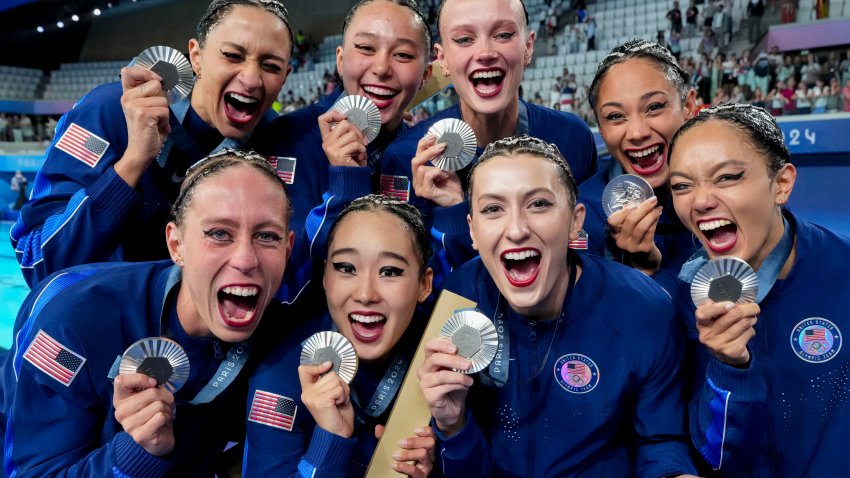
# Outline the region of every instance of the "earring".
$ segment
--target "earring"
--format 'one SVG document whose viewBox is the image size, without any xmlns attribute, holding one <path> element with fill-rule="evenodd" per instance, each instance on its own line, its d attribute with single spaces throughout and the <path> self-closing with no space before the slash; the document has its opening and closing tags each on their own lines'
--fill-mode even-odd
<svg viewBox="0 0 850 478">
<path fill-rule="evenodd" d="M 450 75 L 449 71 L 446 69 L 442 69 L 442 75 L 445 77 L 449 77 Z"/>
<path fill-rule="evenodd" d="M 183 267 L 184 266 L 184 262 L 183 262 L 182 258 L 178 258 L 174 260 L 175 264 L 179 266 L 179 267 Z"/>
</svg>

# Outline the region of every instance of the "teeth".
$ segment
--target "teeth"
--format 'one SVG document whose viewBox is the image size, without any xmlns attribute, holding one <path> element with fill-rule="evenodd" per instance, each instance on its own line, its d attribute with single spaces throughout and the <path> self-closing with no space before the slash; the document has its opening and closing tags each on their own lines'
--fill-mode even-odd
<svg viewBox="0 0 850 478">
<path fill-rule="evenodd" d="M 356 322 L 365 323 L 374 323 L 386 320 L 386 317 L 382 315 L 370 315 L 350 314 L 350 318 Z"/>
<path fill-rule="evenodd" d="M 243 318 L 239 319 L 231 317 L 227 314 L 227 319 L 232 322 L 248 322 L 252 320 L 255 314 L 255 310 L 249 310 Z"/>
<path fill-rule="evenodd" d="M 227 294 L 246 297 L 258 295 L 258 288 L 254 287 L 226 287 L 222 290 Z"/>
<path fill-rule="evenodd" d="M 364 86 L 363 89 L 365 91 L 372 94 L 386 96 L 391 96 L 397 93 L 396 91 L 391 89 L 381 87 L 371 86 Z"/>
<path fill-rule="evenodd" d="M 476 72 L 472 75 L 473 79 L 480 79 L 491 78 L 502 77 L 502 72 L 493 70 L 495 71 L 482 71 Z"/>
<path fill-rule="evenodd" d="M 514 252 L 505 253 L 504 258 L 510 260 L 523 260 L 531 257 L 535 257 L 539 255 L 538 251 L 528 250 L 524 250 L 526 251 Z"/>
<path fill-rule="evenodd" d="M 641 158 L 647 156 L 656 152 L 660 147 L 659 145 L 656 145 L 652 147 L 642 151 L 630 152 L 627 153 L 629 156 L 637 158 Z"/>
<path fill-rule="evenodd" d="M 701 223 L 698 226 L 701 231 L 707 231 L 716 229 L 720 227 L 732 224 L 732 222 L 728 220 L 722 219 L 718 219 L 720 220 L 709 221 Z"/>
<path fill-rule="evenodd" d="M 243 96 L 239 94 L 235 93 L 229 93 L 230 96 L 238 101 L 245 103 L 252 104 L 258 102 L 259 100 L 255 98 Z"/>
</svg>

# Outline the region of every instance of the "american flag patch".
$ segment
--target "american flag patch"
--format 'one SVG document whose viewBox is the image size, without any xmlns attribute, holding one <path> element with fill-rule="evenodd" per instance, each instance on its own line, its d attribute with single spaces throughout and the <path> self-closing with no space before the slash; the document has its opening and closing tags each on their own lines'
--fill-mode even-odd
<svg viewBox="0 0 850 478">
<path fill-rule="evenodd" d="M 283 182 L 290 185 L 293 184 L 295 177 L 295 172 L 297 159 L 293 157 L 287 157 L 269 156 L 267 159 Z"/>
<path fill-rule="evenodd" d="M 804 341 L 807 342 L 817 341 L 818 342 L 822 342 L 826 341 L 826 329 L 822 328 L 814 328 L 805 330 L 804 335 Z"/>
<path fill-rule="evenodd" d="M 294 400 L 288 397 L 260 390 L 256 390 L 251 407 L 248 420 L 254 422 L 270 426 L 288 431 L 292 431 L 295 417 L 297 410 L 297 406 Z"/>
<path fill-rule="evenodd" d="M 382 175 L 380 177 L 380 193 L 387 196 L 393 197 L 405 202 L 409 201 L 410 181 L 406 176 Z"/>
<path fill-rule="evenodd" d="M 578 238 L 574 240 L 570 240 L 568 243 L 568 248 L 576 250 L 588 250 L 588 235 L 583 229 L 578 232 Z"/>
<path fill-rule="evenodd" d="M 70 384 L 81 369 L 87 359 L 72 351 L 41 330 L 40 330 L 24 354 L 23 358 L 37 368 L 66 386 Z"/>
<path fill-rule="evenodd" d="M 56 143 L 56 147 L 88 165 L 94 167 L 102 157 L 108 148 L 110 143 L 96 135 L 74 123 L 73 122 Z"/>
</svg>

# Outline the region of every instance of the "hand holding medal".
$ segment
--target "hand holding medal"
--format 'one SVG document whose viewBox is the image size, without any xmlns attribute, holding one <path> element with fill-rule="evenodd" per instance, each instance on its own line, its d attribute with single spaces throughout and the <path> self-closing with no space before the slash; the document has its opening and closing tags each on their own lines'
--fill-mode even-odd
<svg viewBox="0 0 850 478">
<path fill-rule="evenodd" d="M 322 148 L 331 165 L 360 167 L 367 166 L 368 156 L 366 146 L 379 135 L 381 127 L 381 120 L 380 111 L 370 99 L 362 96 L 353 95 L 340 98 L 329 110 L 318 118 L 319 129 L 322 137 Z"/>
<path fill-rule="evenodd" d="M 324 331 L 313 335 L 303 343 L 298 372 L 302 390 L 302 401 L 320 427 L 328 432 L 349 438 L 353 433 L 354 410 L 350 400 L 350 390 L 349 385 L 357 371 L 358 361 L 353 345 L 342 335 L 336 332 Z"/>
<path fill-rule="evenodd" d="M 691 296 L 697 308 L 695 314 L 700 340 L 719 361 L 735 366 L 743 366 L 749 363 L 750 355 L 746 345 L 755 334 L 754 328 L 760 308 L 754 303 L 758 288 L 758 277 L 746 262 L 736 258 L 724 258 L 707 262 L 696 274 L 691 285 Z"/>
<path fill-rule="evenodd" d="M 182 348 L 175 342 L 167 338 L 153 337 L 139 340 L 128 348 L 122 356 L 119 367 L 119 374 L 114 383 L 113 405 L 115 409 L 115 418 L 133 439 L 152 455 L 161 456 L 170 453 L 174 447 L 174 439 L 172 425 L 174 413 L 174 394 L 185 382 L 189 374 L 190 367 L 188 358 Z"/>
</svg>

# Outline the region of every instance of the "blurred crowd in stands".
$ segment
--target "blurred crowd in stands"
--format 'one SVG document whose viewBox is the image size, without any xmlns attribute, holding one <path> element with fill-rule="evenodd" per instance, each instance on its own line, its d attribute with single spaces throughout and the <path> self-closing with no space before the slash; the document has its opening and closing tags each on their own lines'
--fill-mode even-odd
<svg viewBox="0 0 850 478">
<path fill-rule="evenodd" d="M 829 51 L 782 53 L 775 48 L 770 51 L 754 51 L 767 30 L 768 19 L 779 19 L 782 23 L 829 18 L 829 1 L 815 0 L 811 11 L 800 9 L 800 0 L 690 0 L 686 8 L 677 1 L 672 2 L 670 10 L 662 14 L 668 23 L 668 29 L 658 31 L 656 41 L 667 46 L 691 77 L 692 86 L 696 89 L 698 105 L 705 107 L 726 102 L 749 102 L 769 109 L 774 115 L 811 114 L 834 112 L 850 112 L 850 47 Z M 587 4 L 586 0 L 544 0 L 546 11 L 545 19 L 531 26 L 536 32 L 535 57 L 558 54 L 556 39 L 567 36 L 568 53 L 597 49 L 595 39 L 599 31 L 592 12 L 597 3 Z M 578 80 L 568 65 L 559 77 L 555 78 L 548 94 L 536 93 L 527 101 L 575 113 L 592 126 L 596 126 L 596 120 L 587 100 L 589 84 Z M 56 117 L 0 113 L 0 141 L 50 141 L 57 121 Z M 335 71 L 325 70 L 320 82 L 308 93 L 295 93 L 284 86 L 275 109 L 280 113 L 287 113 L 318 101 L 320 97 L 333 91 L 340 80 Z M 299 30 L 295 37 L 295 52 L 291 61 L 293 72 L 314 71 L 319 58 L 317 44 Z M 455 103 L 458 99 L 450 88 L 412 109 L 412 121 L 417 122 Z M 439 41 L 436 25 L 439 0 L 419 0 L 419 4 L 431 28 L 434 40 Z M 739 30 L 734 28 L 732 9 L 736 1 L 748 2 Z"/>
</svg>

